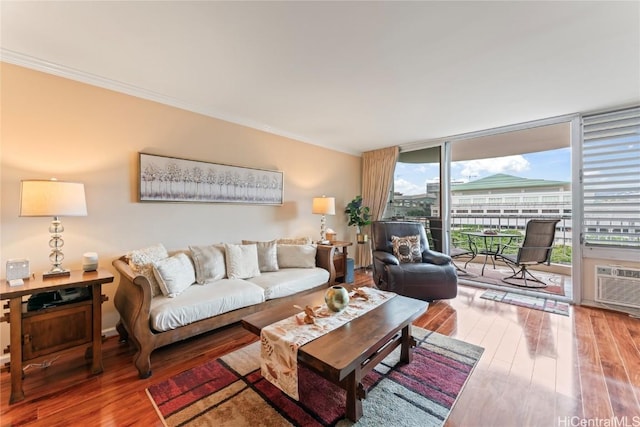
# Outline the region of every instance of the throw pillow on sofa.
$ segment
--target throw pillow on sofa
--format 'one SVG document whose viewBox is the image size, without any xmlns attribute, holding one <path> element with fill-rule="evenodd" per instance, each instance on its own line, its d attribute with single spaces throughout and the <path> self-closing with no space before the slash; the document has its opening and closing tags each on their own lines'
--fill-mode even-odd
<svg viewBox="0 0 640 427">
<path fill-rule="evenodd" d="M 224 245 L 209 245 L 207 246 L 190 246 L 189 248 L 194 262 L 196 279 L 197 283 L 202 284 L 206 283 L 208 281 L 214 281 L 222 279 L 226 276 L 226 270 L 224 249 Z"/>
<path fill-rule="evenodd" d="M 131 269 L 134 273 L 145 276 L 151 285 L 152 296 L 156 296 L 162 294 L 158 283 L 153 273 L 153 263 L 169 257 L 169 255 L 165 247 L 161 244 L 157 244 L 145 248 L 131 251 L 127 255 Z"/>
<path fill-rule="evenodd" d="M 258 276 L 260 275 L 258 260 L 257 246 L 256 244 L 246 245 L 224 244 L 225 250 L 226 267 L 228 279 L 245 279 Z"/>
<path fill-rule="evenodd" d="M 283 238 L 277 239 L 276 243 L 279 245 L 281 244 L 296 245 L 300 245 L 311 244 L 313 240 L 309 237 L 296 237 L 294 238 Z"/>
<path fill-rule="evenodd" d="M 243 240 L 242 245 L 256 244 L 257 248 L 257 251 L 259 267 L 260 272 L 266 272 L 277 271 L 279 268 L 277 258 L 277 248 L 275 240 L 269 241 L 255 241 Z"/>
<path fill-rule="evenodd" d="M 188 255 L 184 253 L 179 253 L 173 256 L 153 263 L 153 271 L 163 295 L 174 298 L 190 286 L 196 281 L 194 267 Z"/>
<path fill-rule="evenodd" d="M 297 245 L 279 244 L 277 247 L 277 254 L 278 264 L 280 268 L 312 268 L 316 266 L 316 254 L 317 248 L 315 244 Z"/>
</svg>

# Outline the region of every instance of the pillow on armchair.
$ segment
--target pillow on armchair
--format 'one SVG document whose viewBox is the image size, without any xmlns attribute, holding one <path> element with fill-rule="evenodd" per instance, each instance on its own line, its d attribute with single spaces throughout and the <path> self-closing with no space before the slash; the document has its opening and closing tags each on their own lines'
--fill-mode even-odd
<svg viewBox="0 0 640 427">
<path fill-rule="evenodd" d="M 400 263 L 416 263 L 422 261 L 422 253 L 420 245 L 420 235 L 414 235 L 412 236 L 407 236 L 401 237 L 395 236 L 391 236 L 394 255 L 397 257 Z"/>
</svg>

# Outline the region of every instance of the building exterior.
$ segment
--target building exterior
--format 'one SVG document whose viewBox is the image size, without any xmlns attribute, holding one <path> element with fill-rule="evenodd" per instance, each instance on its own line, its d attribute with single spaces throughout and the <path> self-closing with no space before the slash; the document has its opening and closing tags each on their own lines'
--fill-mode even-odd
<svg viewBox="0 0 640 427">
<path fill-rule="evenodd" d="M 437 192 L 419 194 L 417 195 L 404 195 L 401 193 L 396 192 L 393 197 L 385 213 L 385 217 L 393 218 L 422 217 L 436 216 L 433 212 L 433 207 L 439 205 L 439 188 Z"/>
<path fill-rule="evenodd" d="M 571 182 L 523 178 L 505 174 L 497 174 L 480 179 L 464 183 L 453 183 L 452 188 L 452 213 L 452 231 L 466 228 L 483 229 L 492 228 L 524 231 L 527 221 L 533 218 L 561 218 L 556 235 L 557 244 L 571 245 Z M 441 217 L 439 183 L 427 185 L 427 194 L 407 196 L 395 193 L 392 203 L 392 212 L 387 211 L 387 216 L 404 217 L 417 215 L 408 215 L 411 210 L 421 209 L 429 213 L 423 216 Z"/>
<path fill-rule="evenodd" d="M 452 226 L 455 228 L 474 227 L 524 230 L 528 220 L 532 218 L 562 218 L 558 232 L 570 231 L 571 223 L 571 182 L 522 178 L 505 174 L 498 174 L 462 184 L 453 184 L 452 189 Z M 432 209 L 433 214 L 441 212 L 438 205 Z M 571 237 L 565 235 L 565 244 L 569 243 L 566 239 Z"/>
</svg>

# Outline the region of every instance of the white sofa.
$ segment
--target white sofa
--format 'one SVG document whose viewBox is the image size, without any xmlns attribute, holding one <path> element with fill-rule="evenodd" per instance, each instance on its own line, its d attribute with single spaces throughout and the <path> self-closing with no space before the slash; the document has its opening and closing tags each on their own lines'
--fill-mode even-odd
<svg viewBox="0 0 640 427">
<path fill-rule="evenodd" d="M 150 354 L 154 349 L 239 321 L 248 314 L 281 304 L 293 304 L 297 296 L 328 287 L 334 280 L 333 247 L 309 244 L 307 239 L 283 239 L 269 242 L 255 242 L 245 241 L 241 244 L 227 244 L 200 246 L 169 252 L 160 244 L 132 251 L 112 263 L 121 275 L 114 303 L 121 317 L 117 327 L 121 340 L 130 340 L 135 346 L 134 364 L 141 379 L 151 376 Z"/>
</svg>

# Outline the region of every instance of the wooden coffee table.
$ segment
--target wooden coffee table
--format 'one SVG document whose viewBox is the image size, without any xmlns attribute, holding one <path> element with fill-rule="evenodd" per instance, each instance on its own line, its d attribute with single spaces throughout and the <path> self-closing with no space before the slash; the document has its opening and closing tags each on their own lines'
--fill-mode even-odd
<svg viewBox="0 0 640 427">
<path fill-rule="evenodd" d="M 362 400 L 366 398 L 366 391 L 361 382 L 366 375 L 370 371 L 398 346 L 401 345 L 401 362 L 410 363 L 412 358 L 411 348 L 416 344 L 409 331 L 411 322 L 425 312 L 428 306 L 426 302 L 398 295 L 385 302 L 376 308 L 332 331 L 300 347 L 298 351 L 298 362 L 310 368 L 323 377 L 338 385 L 346 390 L 346 417 L 355 422 L 362 416 Z M 243 327 L 259 336 L 262 328 L 301 312 L 292 306 L 268 309 L 245 317 L 242 321 Z M 324 303 L 324 290 L 301 297 L 294 303 L 303 307 L 307 305 L 314 306 Z"/>
</svg>

